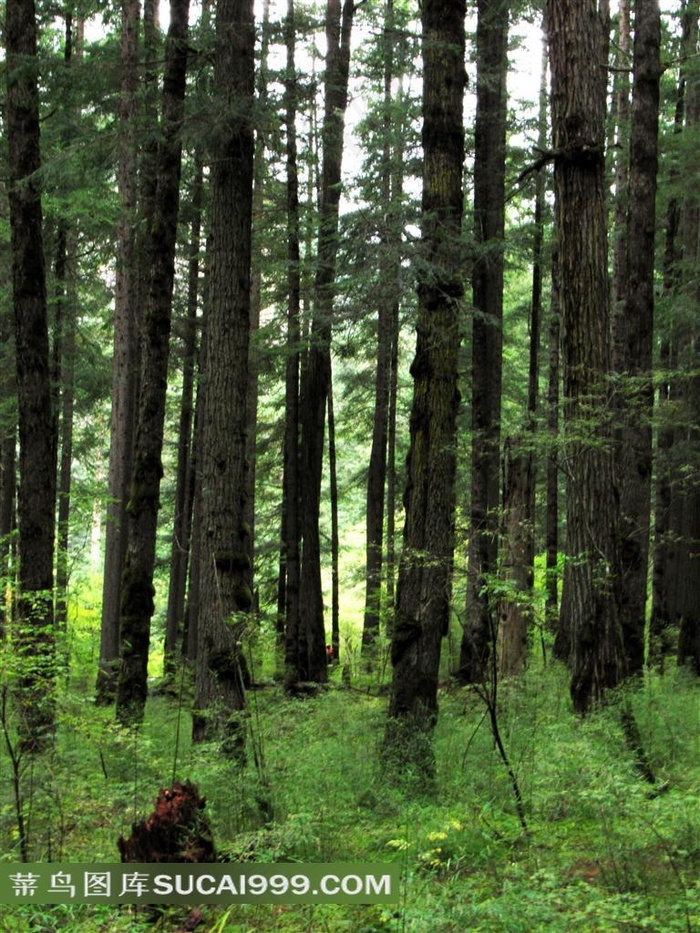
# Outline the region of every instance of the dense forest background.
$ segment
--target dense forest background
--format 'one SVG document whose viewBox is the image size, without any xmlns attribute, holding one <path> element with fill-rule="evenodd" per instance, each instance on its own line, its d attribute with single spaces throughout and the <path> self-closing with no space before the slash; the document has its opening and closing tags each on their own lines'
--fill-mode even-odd
<svg viewBox="0 0 700 933">
<path fill-rule="evenodd" d="M 517 3 L 512 0 L 374 0 L 255 6 L 245 0 L 96 3 L 4 0 L 0 226 L 0 824 L 6 861 L 109 862 L 161 789 L 191 778 L 203 793 L 219 857 L 247 861 L 400 861 L 403 887 L 397 906 L 239 906 L 188 915 L 176 907 L 159 917 L 114 908 L 13 906 L 0 915 L 0 930 L 174 929 L 196 921 L 212 931 L 286 930 L 691 931 L 700 928 L 700 542 L 697 144 L 700 113 L 699 4 L 646 1 Z"/>
</svg>

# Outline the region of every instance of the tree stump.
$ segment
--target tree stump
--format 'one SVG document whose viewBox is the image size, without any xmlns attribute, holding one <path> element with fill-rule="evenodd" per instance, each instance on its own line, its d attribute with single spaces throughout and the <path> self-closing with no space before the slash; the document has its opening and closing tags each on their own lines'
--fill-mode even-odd
<svg viewBox="0 0 700 933">
<path fill-rule="evenodd" d="M 171 789 L 161 789 L 153 813 L 145 820 L 132 824 L 132 832 L 129 838 L 120 837 L 117 842 L 123 863 L 202 863 L 215 862 L 217 858 L 208 818 L 204 815 L 205 799 L 200 796 L 196 785 L 190 782 L 176 782 Z"/>
</svg>

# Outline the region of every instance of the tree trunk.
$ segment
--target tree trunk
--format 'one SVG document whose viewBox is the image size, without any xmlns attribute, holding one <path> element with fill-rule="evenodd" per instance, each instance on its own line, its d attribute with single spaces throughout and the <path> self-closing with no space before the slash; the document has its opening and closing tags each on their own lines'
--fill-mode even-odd
<svg viewBox="0 0 700 933">
<path fill-rule="evenodd" d="M 7 0 L 5 34 L 7 95 L 5 115 L 9 157 L 9 192 L 13 306 L 14 310 L 19 431 L 19 481 L 18 502 L 20 599 L 15 643 L 18 657 L 20 718 L 19 727 L 22 743 L 31 751 L 38 751 L 50 743 L 55 727 L 55 654 L 53 606 L 53 574 L 56 474 L 56 441 L 52 402 L 47 300 L 42 229 L 42 207 L 37 175 L 41 167 L 37 62 L 37 29 L 34 0 Z"/>
<path fill-rule="evenodd" d="M 525 666 L 529 624 L 532 620 L 532 603 L 534 579 L 536 466 L 534 448 L 539 387 L 539 361 L 542 300 L 544 221 L 546 176 L 540 171 L 536 176 L 535 193 L 529 359 L 527 405 L 522 432 L 513 439 L 507 439 L 504 446 L 502 540 L 501 574 L 510 586 L 499 608 L 498 659 L 501 674 L 506 676 L 520 674 Z M 546 46 L 543 42 L 539 108 L 538 151 L 545 151 L 547 142 L 547 69 Z"/>
<path fill-rule="evenodd" d="M 203 399 L 204 393 L 201 377 L 206 357 L 206 305 L 205 308 L 200 346 L 200 355 L 194 414 L 193 443 L 190 478 L 190 496 L 192 503 L 192 528 L 190 538 L 190 554 L 188 574 L 187 598 L 184 619 L 184 650 L 188 661 L 195 665 L 197 656 L 197 641 L 200 597 L 201 561 L 201 536 L 198 531 L 202 525 L 201 476 L 201 455 L 203 439 L 204 409 Z"/>
<path fill-rule="evenodd" d="M 678 575 L 678 536 L 672 520 L 678 513 L 675 506 L 674 483 L 676 469 L 673 456 L 676 433 L 672 412 L 677 405 L 679 379 L 671 375 L 679 369 L 679 343 L 678 324 L 674 321 L 669 324 L 662 335 L 659 362 L 661 370 L 667 374 L 660 386 L 658 404 L 660 425 L 657 442 L 652 591 L 652 607 L 650 625 L 650 652 L 662 665 L 664 654 L 671 648 L 670 631 L 673 624 L 675 595 L 682 583 Z M 666 297 L 679 292 L 684 281 L 680 261 L 683 250 L 681 220 L 685 212 L 681 200 L 675 196 L 668 204 L 666 220 L 666 236 L 663 264 L 663 289 Z M 698 6 L 695 1 L 683 4 L 681 47 L 682 51 L 674 120 L 674 134 L 683 132 L 687 109 L 689 58 L 695 54 L 698 26 Z M 691 85 L 690 101 L 691 123 L 693 118 L 693 96 L 698 94 Z M 672 181 L 678 183 L 677 171 L 673 171 Z"/>
<path fill-rule="evenodd" d="M 69 570 L 69 528 L 73 449 L 73 416 L 75 389 L 76 316 L 78 307 L 77 286 L 77 236 L 75 230 L 69 228 L 61 233 L 60 239 L 65 240 L 65 246 L 61 245 L 61 253 L 65 248 L 65 253 L 60 262 L 64 265 L 62 294 L 58 300 L 62 304 L 60 329 L 61 356 L 59 373 L 60 397 L 60 454 L 58 466 L 58 499 L 56 557 L 56 595 L 55 622 L 58 627 L 65 630 L 67 625 Z M 58 281 L 59 264 L 57 260 L 57 277 Z"/>
<path fill-rule="evenodd" d="M 287 254 L 287 309 L 284 452 L 283 491 L 283 522 L 280 582 L 284 597 L 278 613 L 284 620 L 285 679 L 289 687 L 298 680 L 301 658 L 305 652 L 305 644 L 300 627 L 299 588 L 300 584 L 299 445 L 299 378 L 301 329 L 300 324 L 301 290 L 299 190 L 296 122 L 298 89 L 295 58 L 295 17 L 294 0 L 288 0 L 285 30 L 287 73 L 285 87 Z"/>
<path fill-rule="evenodd" d="M 325 81 L 325 106 L 323 130 L 323 156 L 320 201 L 317 264 L 310 344 L 301 376 L 301 472 L 300 476 L 302 549 L 300 583 L 300 624 L 306 644 L 305 651 L 299 657 L 298 681 L 326 682 L 327 670 L 319 525 L 325 417 L 330 380 L 330 351 L 338 243 L 338 225 L 345 113 L 347 105 L 351 31 L 355 6 L 353 0 L 344 0 L 341 12 L 341 0 L 328 0 L 326 25 L 327 45 Z"/>
<path fill-rule="evenodd" d="M 437 715 L 437 691 L 441 645 L 449 625 L 454 534 L 456 417 L 459 404 L 458 378 L 459 312 L 463 293 L 460 274 L 462 263 L 460 243 L 463 204 L 462 173 L 464 154 L 463 104 L 465 73 L 464 5 L 458 0 L 425 0 L 422 10 L 423 60 L 423 121 L 422 274 L 418 286 L 417 348 L 411 370 L 414 381 L 407 483 L 404 498 L 406 516 L 392 644 L 393 679 L 385 743 L 387 761 L 401 768 L 410 762 L 422 776 L 430 778 L 435 770 L 431 738 Z"/>
<path fill-rule="evenodd" d="M 244 676 L 241 644 L 245 633 L 245 615 L 252 608 L 251 571 L 245 520 L 248 363 L 250 328 L 250 277 L 254 142 L 252 122 L 254 91 L 254 24 L 251 0 L 217 0 L 214 93 L 226 116 L 212 161 L 212 243 L 204 377 L 204 420 L 202 446 L 202 512 L 200 532 L 201 556 L 195 708 L 193 739 L 198 742 L 222 734 L 222 752 L 241 761 L 245 754 L 245 735 L 240 713 L 245 705 Z"/>
<path fill-rule="evenodd" d="M 558 567 L 559 547 L 559 400 L 560 367 L 559 363 L 560 347 L 560 300 L 558 250 L 555 245 L 552 256 L 552 264 L 549 336 L 549 362 L 547 408 L 548 451 L 547 458 L 545 542 L 546 556 L 546 579 L 545 618 L 548 631 L 559 633 L 559 571 Z M 557 653 L 556 638 L 553 653 L 562 660 L 568 660 L 568 647 L 562 647 L 563 654 Z"/>
<path fill-rule="evenodd" d="M 697 374 L 700 357 L 700 339 L 696 319 L 686 314 L 674 322 L 674 340 L 677 356 L 677 365 L 682 375 L 672 382 L 672 398 L 685 420 L 674 430 L 674 443 L 671 453 L 671 463 L 677 465 L 671 489 L 669 536 L 675 543 L 675 552 L 672 559 L 672 579 L 667 598 L 667 605 L 672 625 L 679 625 L 678 648 L 678 664 L 688 664 L 700 677 L 700 560 L 698 543 L 700 539 L 700 487 L 694 474 L 684 469 L 689 452 L 697 455 L 700 439 L 700 379 Z M 680 233 L 683 263 L 680 284 L 681 294 L 697 306 L 699 291 L 694 273 L 700 252 L 700 207 L 692 192 L 684 201 L 681 213 Z M 685 101 L 686 128 L 696 129 L 700 121 L 700 78 L 696 67 L 688 67 Z M 698 3 L 688 3 L 690 55 L 696 53 L 698 37 Z"/>
<path fill-rule="evenodd" d="M 178 654 L 183 646 L 181 637 L 184 619 L 187 575 L 189 561 L 193 502 L 192 456 L 195 372 L 197 353 L 197 342 L 203 185 L 203 165 L 200 157 L 195 156 L 195 173 L 191 197 L 191 219 L 188 271 L 187 317 L 184 323 L 182 387 L 178 431 L 178 446 L 174 520 L 172 536 L 164 653 L 164 675 L 171 675 L 177 668 Z"/>
<path fill-rule="evenodd" d="M 621 576 L 619 587 L 622 633 L 628 673 L 638 673 L 643 667 L 651 501 L 653 384 L 652 380 L 655 247 L 655 201 L 656 197 L 660 63 L 660 18 L 657 0 L 635 0 L 633 91 L 629 183 L 629 203 L 627 220 L 626 291 L 622 315 L 618 316 L 615 331 L 615 371 L 624 378 L 618 397 L 618 415 L 621 425 L 617 433 L 618 469 L 620 494 Z"/>
<path fill-rule="evenodd" d="M 336 435 L 332 377 L 331 373 L 328 395 L 328 450 L 331 524 L 331 644 L 334 660 L 339 661 L 340 634 L 339 630 L 340 616 L 340 584 L 339 561 L 340 540 L 339 531 L 339 505 L 337 473 Z"/>
<path fill-rule="evenodd" d="M 57 517 L 55 621 L 58 628 L 65 631 L 68 617 L 68 590 L 70 571 L 69 546 L 69 529 L 73 450 L 74 417 L 76 332 L 78 308 L 78 234 L 75 224 L 61 216 L 57 238 L 55 270 L 56 288 L 56 303 L 54 353 L 56 364 L 56 390 L 58 394 L 56 412 L 60 411 L 59 427 L 60 433 L 60 450 L 57 479 L 58 500 Z M 74 24 L 71 12 L 66 10 L 64 60 L 68 70 L 74 61 L 82 58 L 84 31 L 84 21 L 80 19 Z M 67 118 L 70 122 L 77 114 L 69 95 L 66 101 Z M 73 80 L 69 77 L 69 89 Z"/>
<path fill-rule="evenodd" d="M 502 327 L 503 305 L 506 109 L 507 97 L 506 84 L 509 0 L 479 0 L 476 43 L 477 53 L 477 96 L 475 126 L 474 188 L 474 235 L 476 252 L 473 271 L 472 395 L 472 455 L 470 525 L 467 591 L 467 616 L 461 646 L 458 676 L 465 684 L 484 680 L 491 643 L 495 636 L 496 608 L 489 595 L 489 576 L 496 572 L 500 468 L 500 420 L 502 377 Z"/>
<path fill-rule="evenodd" d="M 136 115 L 138 83 L 138 40 L 140 9 L 140 0 L 123 0 L 121 28 L 121 79 L 119 103 L 119 157 L 117 174 L 120 202 L 120 220 L 117 232 L 115 289 L 114 340 L 108 483 L 99 665 L 96 686 L 96 701 L 102 705 L 110 703 L 116 694 L 119 652 L 119 621 L 121 582 L 127 538 L 126 506 L 133 459 L 133 444 L 138 376 L 137 285 L 135 237 L 135 216 L 137 197 L 137 164 Z"/>
<path fill-rule="evenodd" d="M 247 425 L 247 489 L 244 507 L 244 519 L 249 529 L 247 544 L 252 569 L 255 559 L 255 522 L 257 442 L 260 354 L 256 336 L 259 330 L 262 301 L 263 261 L 264 254 L 259 244 L 266 220 L 264 203 L 267 170 L 265 158 L 266 146 L 266 133 L 258 132 L 255 141 L 252 222 L 254 245 L 252 256 L 250 313 L 250 348 L 248 364 Z M 263 114 L 269 108 L 268 87 L 270 80 L 268 61 L 270 37 L 270 0 L 264 0 L 262 13 L 260 63 L 257 73 L 257 105 Z"/>
<path fill-rule="evenodd" d="M 379 633 L 382 610 L 382 579 L 384 534 L 384 510 L 387 464 L 388 425 L 394 308 L 397 297 L 397 272 L 396 265 L 399 260 L 394 225 L 392 192 L 394 147 L 391 134 L 393 110 L 392 82 L 394 77 L 393 48 L 396 41 L 393 0 L 387 0 L 384 31 L 384 99 L 382 167 L 381 176 L 381 200 L 386 212 L 386 228 L 380 233 L 383 250 L 381 255 L 380 281 L 388 286 L 378 295 L 377 344 L 375 394 L 372 439 L 367 483 L 365 603 L 362 643 L 364 653 L 370 652 Z"/>
<path fill-rule="evenodd" d="M 572 698 L 575 710 L 584 714 L 594 702 L 601 700 L 606 689 L 617 685 L 624 673 L 617 588 L 620 580 L 619 543 L 617 539 L 618 504 L 615 480 L 607 380 L 611 370 L 610 294 L 607 271 L 607 218 L 605 188 L 604 134 L 606 61 L 603 57 L 605 29 L 594 6 L 571 0 L 549 0 L 547 16 L 552 77 L 552 107 L 555 160 L 556 209 L 564 341 L 563 345 L 567 477 L 567 554 L 562 612 L 569 613 L 562 623 L 571 633 Z"/>
<path fill-rule="evenodd" d="M 679 536 L 678 557 L 679 572 L 678 579 L 678 590 L 675 597 L 676 617 L 672 620 L 679 625 L 678 646 L 678 665 L 686 665 L 700 678 L 700 490 L 696 477 L 686 480 L 686 484 L 678 496 L 681 506 L 675 526 Z M 700 376 L 687 376 L 687 384 L 684 388 L 690 424 L 686 434 L 687 449 L 693 450 L 696 455 L 700 445 Z M 700 337 L 695 333 L 689 347 L 690 369 L 697 372 L 700 361 Z"/>
<path fill-rule="evenodd" d="M 527 651 L 528 625 L 532 617 L 532 603 L 533 571 L 530 545 L 532 530 L 532 520 L 529 505 L 534 492 L 534 460 L 531 449 L 522 449 L 523 438 L 509 439 L 504 443 L 503 461 L 504 465 L 502 531 L 502 548 L 500 571 L 509 589 L 500 602 L 498 613 L 498 664 L 500 673 L 505 676 L 519 675 L 524 670 Z"/>
<path fill-rule="evenodd" d="M 147 694 L 148 662 L 151 617 L 154 610 L 154 589 L 153 582 L 162 462 L 162 452 L 168 368 L 176 238 L 179 209 L 179 190 L 181 163 L 180 127 L 183 116 L 188 52 L 187 47 L 189 0 L 171 0 L 162 103 L 162 124 L 158 152 L 158 176 L 149 251 L 151 275 L 143 322 L 139 408 L 130 491 L 127 547 L 121 593 L 120 630 L 120 665 L 117 696 L 117 717 L 124 725 L 142 721 Z"/>
<path fill-rule="evenodd" d="M 15 506 L 16 472 L 16 424 L 9 428 L 4 423 L 0 440 L 0 579 L 3 583 L 0 593 L 0 642 L 4 639 L 11 620 L 12 602 L 7 601 L 7 589 L 12 586 L 11 577 L 12 572 L 10 560 L 11 550 L 10 537 L 14 526 Z M 3 401 L 5 401 L 5 391 L 3 385 Z"/>
<path fill-rule="evenodd" d="M 16 372 L 12 309 L 6 307 L 0 314 L 0 582 L 0 645 L 6 636 L 12 619 L 13 600 L 7 598 L 10 593 L 16 592 L 16 573 L 11 560 L 12 550 L 11 534 L 15 526 L 16 467 L 17 416 L 16 407 Z M 7 245 L 3 250 L 3 264 L 9 259 Z M 0 208 L 1 219 L 6 222 L 6 212 L 3 204 Z"/>
<path fill-rule="evenodd" d="M 396 437 L 398 385 L 399 337 L 399 301 L 394 304 L 391 326 L 393 335 L 389 384 L 389 401 L 387 443 L 387 471 L 386 508 L 387 512 L 386 535 L 387 540 L 386 555 L 386 591 L 387 635 L 392 637 L 394 616 L 396 560 L 395 553 L 396 492 L 397 482 L 396 459 Z"/>
<path fill-rule="evenodd" d="M 628 234 L 627 226 L 629 197 L 630 119 L 630 80 L 629 76 L 630 52 L 630 0 L 620 0 L 618 16 L 619 21 L 616 62 L 618 68 L 614 76 L 614 105 L 616 113 L 616 138 L 613 150 L 615 162 L 614 240 L 613 249 L 613 304 L 612 308 L 613 332 L 617 343 L 623 339 L 622 334 L 618 335 L 618 328 L 624 324 L 624 305 L 626 300 L 628 276 L 627 270 Z"/>
</svg>

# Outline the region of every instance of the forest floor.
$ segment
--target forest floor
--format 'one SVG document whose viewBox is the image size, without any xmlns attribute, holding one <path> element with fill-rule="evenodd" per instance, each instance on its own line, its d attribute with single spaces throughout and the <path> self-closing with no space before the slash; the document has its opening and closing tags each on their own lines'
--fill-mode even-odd
<svg viewBox="0 0 700 933">
<path fill-rule="evenodd" d="M 248 763 L 244 769 L 221 757 L 216 746 L 190 746 L 188 701 L 153 692 L 142 729 L 129 733 L 115 724 L 112 711 L 94 707 L 91 680 L 74 667 L 61 692 L 59 737 L 55 751 L 24 767 L 21 779 L 30 861 L 73 863 L 118 862 L 117 838 L 130 832 L 131 822 L 150 813 L 159 790 L 177 779 L 194 781 L 204 795 L 217 849 L 227 859 L 253 862 L 398 863 L 402 883 L 396 905 L 203 905 L 198 931 L 224 933 L 347 931 L 351 933 L 545 933 L 636 931 L 647 933 L 700 932 L 700 681 L 669 664 L 665 674 L 651 673 L 628 695 L 660 794 L 641 778 L 621 726 L 619 701 L 583 720 L 571 714 L 565 669 L 540 662 L 520 679 L 502 684 L 498 709 L 504 744 L 521 788 L 527 833 L 518 819 L 510 779 L 495 748 L 483 703 L 474 692 L 444 684 L 436 733 L 437 775 L 431 788 L 412 786 L 410 775 L 397 787 L 384 782 L 378 753 L 386 714 L 386 690 L 373 676 L 356 671 L 350 688 L 335 670 L 328 689 L 313 699 L 290 699 L 275 685 L 250 692 Z M 67 931 L 174 931 L 183 929 L 193 905 L 168 907 L 156 921 L 139 907 L 4 905 L 0 910 L 0 933 Z M 17 822 L 11 763 L 4 747 L 0 755 L 0 833 L 3 862 L 19 862 Z"/>
</svg>

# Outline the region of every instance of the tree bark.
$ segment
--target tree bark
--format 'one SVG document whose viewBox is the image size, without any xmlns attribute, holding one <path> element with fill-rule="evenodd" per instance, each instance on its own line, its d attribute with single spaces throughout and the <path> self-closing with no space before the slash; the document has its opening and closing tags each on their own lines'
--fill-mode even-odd
<svg viewBox="0 0 700 933">
<path fill-rule="evenodd" d="M 628 673 L 637 673 L 643 669 L 651 503 L 653 383 L 652 379 L 656 211 L 655 206 L 658 159 L 658 130 L 660 65 L 660 18 L 657 0 L 635 0 L 632 118 L 629 177 L 629 202 L 627 219 L 626 290 L 622 314 L 617 318 L 615 332 L 615 370 L 623 379 L 618 397 L 618 415 L 621 425 L 617 433 L 618 469 L 620 494 L 621 578 L 619 587 L 622 633 Z"/>
<path fill-rule="evenodd" d="M 667 325 L 661 339 L 659 363 L 661 370 L 667 374 L 660 384 L 658 406 L 660 424 L 657 443 L 652 588 L 652 605 L 650 625 L 650 652 L 663 665 L 664 654 L 671 648 L 670 633 L 677 617 L 676 595 L 684 582 L 679 576 L 679 530 L 676 524 L 684 509 L 678 507 L 676 492 L 678 473 L 674 448 L 676 440 L 682 440 L 682 432 L 674 417 L 673 412 L 682 396 L 677 373 L 679 368 L 680 330 L 678 320 Z M 692 79 L 688 88 L 689 60 L 695 53 L 698 30 L 698 4 L 694 0 L 683 4 L 681 49 L 682 59 L 680 64 L 674 123 L 674 134 L 683 132 L 688 109 L 690 124 L 697 118 L 697 92 Z M 663 264 L 663 290 L 667 297 L 682 291 L 684 275 L 680 261 L 686 251 L 687 210 L 681 198 L 673 196 L 668 205 L 666 219 L 666 235 Z M 677 183 L 677 172 L 673 171 L 672 180 Z"/>
<path fill-rule="evenodd" d="M 700 357 L 700 338 L 696 321 L 692 316 L 679 314 L 674 324 L 673 340 L 676 346 L 677 365 L 682 375 L 672 381 L 671 397 L 678 407 L 683 420 L 675 427 L 671 461 L 675 474 L 671 489 L 669 537 L 675 541 L 670 585 L 667 597 L 667 606 L 672 624 L 678 625 L 678 664 L 690 666 L 700 676 L 700 494 L 696 476 L 684 469 L 689 452 L 697 452 L 700 441 L 700 379 L 697 374 Z M 683 202 L 680 221 L 680 234 L 683 261 L 679 287 L 685 300 L 691 299 L 696 307 L 700 291 L 693 271 L 697 266 L 700 249 L 700 207 L 691 193 Z M 685 111 L 686 127 L 696 129 L 700 123 L 700 79 L 697 68 L 690 66 L 686 80 Z M 696 53 L 699 30 L 699 4 L 694 0 L 688 5 L 690 56 Z"/>
<path fill-rule="evenodd" d="M 507 438 L 504 445 L 503 470 L 502 548 L 500 571 L 509 589 L 500 601 L 498 612 L 497 658 L 500 673 L 505 676 L 519 675 L 524 669 L 527 655 L 528 625 L 532 617 L 532 602 L 533 572 L 530 543 L 532 531 L 532 518 L 528 507 L 534 491 L 534 460 L 531 450 L 517 449 L 522 443 L 522 437 L 515 439 Z"/>
<path fill-rule="evenodd" d="M 385 211 L 386 225 L 380 234 L 382 247 L 380 281 L 388 287 L 379 293 L 377 323 L 377 344 L 375 394 L 372 439 L 367 483 L 365 601 L 362 641 L 363 652 L 370 652 L 379 633 L 382 613 L 382 580 L 384 533 L 384 507 L 386 488 L 389 399 L 393 338 L 394 305 L 398 300 L 397 290 L 398 276 L 396 267 L 400 260 L 400 251 L 397 247 L 392 192 L 395 169 L 393 165 L 394 150 L 392 130 L 394 60 L 393 49 L 396 39 L 393 0 L 387 0 L 384 30 L 384 100 L 382 165 L 381 176 L 381 200 Z"/>
<path fill-rule="evenodd" d="M 607 218 L 605 188 L 604 129 L 606 90 L 605 29 L 593 4 L 581 4 L 574 0 L 550 0 L 547 10 L 552 86 L 552 107 L 555 160 L 556 217 L 559 251 L 562 313 L 567 477 L 567 554 L 562 611 L 569 615 L 561 621 L 571 634 L 571 694 L 575 710 L 582 714 L 619 682 L 625 671 L 617 593 L 620 579 L 619 542 L 617 537 L 618 495 L 615 483 L 608 378 L 611 371 L 610 294 L 607 271 Z"/>
<path fill-rule="evenodd" d="M 465 8 L 461 0 L 425 0 L 422 10 L 423 62 L 423 119 L 422 274 L 418 284 L 417 348 L 411 370 L 414 381 L 407 483 L 404 496 L 406 515 L 391 652 L 393 673 L 389 714 L 384 744 L 387 761 L 401 768 L 410 762 L 423 777 L 430 778 L 435 770 L 431 737 L 437 716 L 437 689 L 442 638 L 448 633 L 454 537 L 456 416 L 459 404 L 458 378 L 459 314 L 463 292 L 460 273 L 462 265 L 460 242 L 463 205 L 462 170 L 464 155 L 463 98 L 465 82 Z"/>
<path fill-rule="evenodd" d="M 7 95 L 5 115 L 9 157 L 9 192 L 13 307 L 14 311 L 19 432 L 19 480 L 18 501 L 20 598 L 15 642 L 19 666 L 20 739 L 29 751 L 39 751 L 51 742 L 55 726 L 55 651 L 53 605 L 53 575 L 56 475 L 56 437 L 52 401 L 45 263 L 43 249 L 41 194 L 37 174 L 41 168 L 39 106 L 37 71 L 37 27 L 34 0 L 10 0 L 6 3 L 5 38 Z"/>
<path fill-rule="evenodd" d="M 624 305 L 627 294 L 628 215 L 629 197 L 630 139 L 630 81 L 629 74 L 631 42 L 630 0 L 621 0 L 618 13 L 618 30 L 616 63 L 618 68 L 614 76 L 614 105 L 616 113 L 616 136 L 614 149 L 615 169 L 614 232 L 613 255 L 613 332 L 617 341 L 623 338 L 618 336 L 617 331 L 624 318 Z"/>
<path fill-rule="evenodd" d="M 547 458 L 545 538 L 546 566 L 545 620 L 548 630 L 559 635 L 559 570 L 558 566 L 559 552 L 559 445 L 560 363 L 560 302 L 558 248 L 553 247 L 552 262 L 549 337 L 549 362 L 547 404 L 547 427 L 549 444 Z M 556 657 L 567 661 L 569 652 L 568 647 L 562 649 L 561 655 L 556 652 L 556 637 L 553 650 Z"/>
<path fill-rule="evenodd" d="M 200 595 L 201 563 L 201 536 L 198 532 L 202 525 L 201 476 L 201 455 L 203 439 L 204 410 L 202 376 L 206 354 L 206 304 L 205 307 L 200 345 L 200 353 L 195 403 L 193 434 L 193 445 L 190 477 L 192 508 L 192 529 L 190 539 L 190 555 L 188 573 L 187 597 L 184 620 L 184 650 L 188 661 L 195 665 L 197 656 L 197 643 Z"/>
<path fill-rule="evenodd" d="M 135 237 L 135 217 L 137 198 L 137 164 L 136 113 L 139 69 L 138 64 L 139 0 L 123 0 L 121 27 L 121 70 L 119 108 L 119 155 L 117 180 L 120 200 L 120 223 L 117 231 L 111 415 L 109 459 L 99 665 L 96 684 L 96 702 L 102 705 L 112 702 L 116 694 L 119 653 L 119 621 L 121 582 L 127 539 L 127 521 L 126 508 L 132 464 L 138 376 L 137 283 Z"/>
<path fill-rule="evenodd" d="M 339 559 L 340 543 L 339 520 L 339 497 L 338 492 L 337 469 L 336 425 L 333 396 L 332 373 L 328 393 L 328 452 L 331 520 L 331 638 L 330 642 L 333 652 L 334 661 L 339 662 L 340 636 L 340 582 Z"/>
<path fill-rule="evenodd" d="M 338 0 L 328 0 L 326 23 L 327 47 L 325 81 L 325 105 L 322 135 L 323 155 L 320 197 L 317 262 L 310 344 L 302 369 L 301 384 L 301 470 L 300 477 L 301 509 L 300 627 L 305 641 L 305 651 L 299 653 L 298 681 L 326 682 L 327 676 L 326 645 L 321 569 L 321 555 L 319 525 L 325 418 L 330 380 L 330 351 L 338 243 L 338 225 L 345 114 L 347 106 L 351 32 L 355 6 L 354 0 Z"/>
<path fill-rule="evenodd" d="M 285 680 L 289 688 L 298 680 L 301 660 L 305 653 L 305 644 L 300 627 L 299 589 L 300 585 L 299 442 L 300 413 L 299 408 L 299 380 L 301 337 L 300 313 L 301 307 L 300 225 L 296 119 L 298 90 L 295 56 L 295 15 L 294 0 L 288 0 L 285 28 L 286 56 L 285 101 L 286 158 L 287 264 L 287 305 L 285 395 L 282 547 L 280 567 L 280 588 L 284 594 L 279 607 L 279 616 L 284 619 Z"/>
<path fill-rule="evenodd" d="M 255 540 L 257 437 L 260 359 L 260 349 L 256 336 L 259 330 L 262 301 L 263 270 L 264 254 L 257 240 L 262 236 L 266 220 L 264 200 L 267 182 L 266 151 L 266 133 L 258 132 L 255 141 L 252 222 L 254 245 L 252 256 L 250 313 L 250 347 L 248 365 L 248 386 L 247 405 L 248 409 L 247 458 L 247 490 L 244 508 L 244 519 L 250 530 L 247 541 L 248 552 L 253 568 L 255 560 Z M 257 105 L 264 114 L 269 107 L 268 86 L 270 79 L 268 58 L 271 31 L 270 20 L 270 0 L 264 0 L 261 28 L 261 40 L 260 61 L 257 74 Z M 258 599 L 254 591 L 254 601 Z"/>
<path fill-rule="evenodd" d="M 154 592 L 153 579 L 162 464 L 162 452 L 170 338 L 175 249 L 179 209 L 181 158 L 180 126 L 183 118 L 188 52 L 187 45 L 189 0 L 170 0 L 170 23 L 166 45 L 162 108 L 162 123 L 158 151 L 158 177 L 149 242 L 151 274 L 143 322 L 139 408 L 130 491 L 128 536 L 120 603 L 120 665 L 117 695 L 117 717 L 123 724 L 135 724 L 142 720 L 147 696 L 148 662 L 151 617 L 154 610 Z"/>
<path fill-rule="evenodd" d="M 190 207 L 192 214 L 188 266 L 187 314 L 184 324 L 182 385 L 178 431 L 178 446 L 174 520 L 172 537 L 164 651 L 164 673 L 166 677 L 177 669 L 178 654 L 183 646 L 181 639 L 184 620 L 187 577 L 190 549 L 192 517 L 193 467 L 192 445 L 193 436 L 195 372 L 197 356 L 197 341 L 200 282 L 200 260 L 203 189 L 203 165 L 200 155 L 195 155 L 194 176 Z"/>
<path fill-rule="evenodd" d="M 212 158 L 212 243 L 204 377 L 204 415 L 202 449 L 200 549 L 201 555 L 195 709 L 192 738 L 197 742 L 221 735 L 223 753 L 242 762 L 245 755 L 245 735 L 240 711 L 245 707 L 244 675 L 242 649 L 246 615 L 253 605 L 250 558 L 247 547 L 248 529 L 245 522 L 248 363 L 250 328 L 251 246 L 254 146 L 252 119 L 254 92 L 254 20 L 251 0 L 218 0 L 216 15 L 216 49 L 213 91 L 226 116 Z"/>
<path fill-rule="evenodd" d="M 0 315 L 0 582 L 0 644 L 5 640 L 12 617 L 13 600 L 7 598 L 9 593 L 16 592 L 16 570 L 11 561 L 13 548 L 11 535 L 15 525 L 15 510 L 17 479 L 16 474 L 17 413 L 16 408 L 16 369 L 13 333 L 14 322 L 11 308 L 6 308 Z M 7 243 L 2 251 L 3 267 L 11 262 Z M 6 202 L 0 202 L 0 217 L 6 222 Z"/>
<path fill-rule="evenodd" d="M 497 607 L 489 595 L 489 576 L 496 572 L 500 468 L 500 421 L 502 378 L 502 328 L 503 306 L 506 109 L 507 97 L 506 84 L 509 0 L 478 0 L 477 43 L 477 98 L 475 124 L 474 192 L 474 235 L 476 252 L 472 279 L 474 308 L 472 342 L 472 458 L 469 549 L 467 585 L 467 616 L 461 645 L 458 677 L 463 683 L 481 682 L 485 675 L 487 662 L 497 623 Z"/>
<path fill-rule="evenodd" d="M 78 233 L 75 223 L 61 216 L 57 236 L 55 270 L 56 298 L 54 349 L 55 367 L 56 412 L 60 415 L 58 424 L 60 449 L 58 461 L 57 486 L 58 495 L 57 514 L 56 568 L 55 620 L 57 628 L 66 631 L 68 616 L 68 590 L 70 573 L 69 534 L 72 475 L 74 421 L 76 333 L 78 308 Z M 74 23 L 72 13 L 67 9 L 65 16 L 64 62 L 68 71 L 83 57 L 84 21 L 80 18 Z M 64 103 L 68 123 L 78 115 L 71 99 L 73 77 L 69 76 L 67 97 Z"/>
<path fill-rule="evenodd" d="M 510 587 L 499 607 L 498 660 L 501 674 L 507 676 L 522 673 L 526 661 L 529 623 L 533 620 L 532 601 L 534 580 L 536 463 L 534 449 L 539 388 L 539 363 L 544 259 L 543 254 L 546 177 L 541 171 L 536 174 L 535 190 L 532 279 L 527 404 L 522 431 L 516 437 L 505 439 L 503 460 L 503 496 L 501 573 Z M 538 124 L 538 151 L 545 151 L 547 142 L 547 67 L 546 46 L 543 42 Z"/>
</svg>

